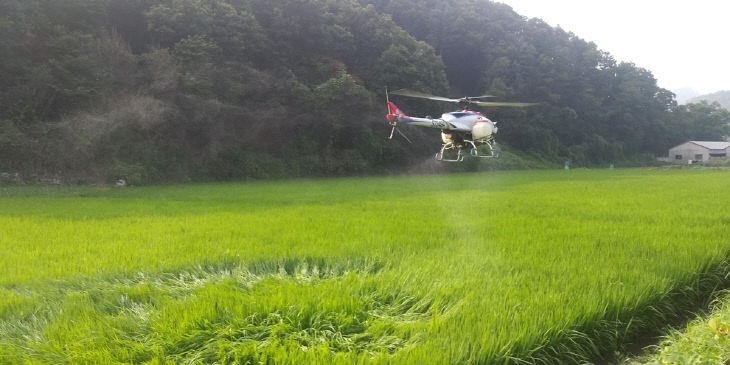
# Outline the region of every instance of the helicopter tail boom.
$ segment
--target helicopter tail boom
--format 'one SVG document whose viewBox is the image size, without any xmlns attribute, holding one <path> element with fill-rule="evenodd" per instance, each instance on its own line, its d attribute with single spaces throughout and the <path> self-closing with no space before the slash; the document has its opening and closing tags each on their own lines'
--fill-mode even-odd
<svg viewBox="0 0 730 365">
<path fill-rule="evenodd" d="M 439 119 L 423 118 L 414 117 L 408 116 L 404 113 L 392 102 L 388 101 L 389 114 L 386 117 L 390 125 L 394 126 L 398 123 L 404 123 L 410 125 L 434 128 L 447 129 L 451 129 L 446 123 Z"/>
</svg>

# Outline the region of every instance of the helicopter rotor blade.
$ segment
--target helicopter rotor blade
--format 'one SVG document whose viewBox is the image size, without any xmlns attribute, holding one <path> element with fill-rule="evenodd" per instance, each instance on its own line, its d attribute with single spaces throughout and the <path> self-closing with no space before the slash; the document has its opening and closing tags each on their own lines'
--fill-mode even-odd
<svg viewBox="0 0 730 365">
<path fill-rule="evenodd" d="M 389 116 L 391 112 L 390 107 L 389 97 L 387 85 L 385 89 L 386 99 L 386 105 L 388 114 Z M 391 121 L 393 122 L 389 122 L 392 127 L 390 134 L 388 138 L 390 140 L 392 140 L 393 136 L 395 130 L 397 125 L 395 121 Z"/>
<path fill-rule="evenodd" d="M 478 101 L 475 99 L 491 98 L 496 97 L 491 95 L 484 95 L 472 97 L 466 97 L 459 99 L 455 99 L 442 97 L 407 89 L 400 89 L 395 91 L 391 91 L 390 94 L 418 98 L 461 104 L 489 107 L 517 107 L 519 108 L 537 105 L 537 103 L 507 102 L 494 102 Z"/>
<path fill-rule="evenodd" d="M 394 126 L 394 128 L 393 129 L 399 133 L 403 138 L 411 144 L 413 144 L 413 142 L 399 129 Z M 391 135 L 392 137 L 392 132 Z"/>
<path fill-rule="evenodd" d="M 492 107 L 516 107 L 520 108 L 527 107 L 535 105 L 537 105 L 537 103 L 532 103 L 510 102 L 475 102 L 474 104 L 479 106 Z"/>
<path fill-rule="evenodd" d="M 426 99 L 438 101 L 442 101 L 447 102 L 456 103 L 460 102 L 460 99 L 452 99 L 433 95 L 412 90 L 406 89 L 400 89 L 392 92 L 390 94 Z"/>
<path fill-rule="evenodd" d="M 389 97 L 387 85 L 385 89 L 386 99 L 386 105 L 388 114 L 390 114 Z"/>
<path fill-rule="evenodd" d="M 392 140 L 394 133 L 395 132 L 397 131 L 405 140 L 411 144 L 413 144 L 413 142 L 399 129 L 398 129 L 396 123 L 392 124 L 392 128 L 390 134 L 388 138 L 390 140 Z"/>
</svg>

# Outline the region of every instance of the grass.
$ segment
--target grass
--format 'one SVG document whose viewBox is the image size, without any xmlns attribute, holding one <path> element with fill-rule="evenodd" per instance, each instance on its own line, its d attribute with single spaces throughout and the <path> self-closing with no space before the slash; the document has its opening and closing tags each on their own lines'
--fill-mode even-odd
<svg viewBox="0 0 730 365">
<path fill-rule="evenodd" d="M 682 328 L 673 330 L 657 345 L 650 348 L 651 354 L 625 361 L 625 363 L 634 365 L 647 364 L 727 364 L 730 359 L 730 297 L 725 290 L 725 295 L 717 300 L 713 305 L 711 313 L 705 316 L 699 316 Z"/>
<path fill-rule="evenodd" d="M 320 180 L 271 181 L 233 184 L 184 185 L 117 189 L 68 187 L 0 187 L 0 363 L 437 363 L 581 363 L 610 354 L 638 334 L 695 307 L 723 282 L 730 245 L 730 173 L 722 171 L 575 170 Z"/>
</svg>

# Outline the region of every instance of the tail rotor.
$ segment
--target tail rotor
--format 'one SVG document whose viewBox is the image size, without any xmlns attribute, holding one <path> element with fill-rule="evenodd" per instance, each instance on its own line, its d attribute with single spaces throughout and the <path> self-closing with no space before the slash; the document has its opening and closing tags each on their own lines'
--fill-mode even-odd
<svg viewBox="0 0 730 365">
<path fill-rule="evenodd" d="M 401 130 L 397 128 L 397 122 L 400 116 L 405 116 L 405 114 L 397 108 L 394 104 L 389 101 L 388 91 L 386 86 L 386 98 L 388 113 L 386 116 L 389 124 L 392 128 L 389 137 L 391 141 L 396 130 L 408 143 L 413 144 L 413 143 Z"/>
<path fill-rule="evenodd" d="M 391 117 L 391 110 L 388 92 L 387 86 L 385 89 L 387 110 L 388 114 L 387 113 L 386 117 L 388 120 L 388 122 L 392 127 L 389 137 L 390 140 L 392 140 L 393 135 L 396 128 L 396 123 L 395 118 Z"/>
</svg>

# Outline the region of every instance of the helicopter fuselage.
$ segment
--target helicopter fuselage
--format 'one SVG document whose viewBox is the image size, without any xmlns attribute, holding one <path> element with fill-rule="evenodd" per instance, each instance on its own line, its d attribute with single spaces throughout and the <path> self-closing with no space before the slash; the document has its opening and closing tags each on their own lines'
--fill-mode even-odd
<svg viewBox="0 0 730 365">
<path fill-rule="evenodd" d="M 404 123 L 409 125 L 433 128 L 437 128 L 442 130 L 442 138 L 446 144 L 447 139 L 451 139 L 455 132 L 467 135 L 467 139 L 471 139 L 478 141 L 491 138 L 493 134 L 497 132 L 496 123 L 492 121 L 479 112 L 468 110 L 463 110 L 442 114 L 441 118 L 434 119 L 429 117 L 423 118 L 404 116 L 397 116 L 397 122 Z"/>
<path fill-rule="evenodd" d="M 399 89 L 391 94 L 464 105 L 464 110 L 447 113 L 436 119 L 429 117 L 423 118 L 411 117 L 402 112 L 397 106 L 388 99 L 388 94 L 386 89 L 386 100 L 388 107 L 388 113 L 386 117 L 391 128 L 389 139 L 392 139 L 394 131 L 398 131 L 407 141 L 412 143 L 397 127 L 398 122 L 416 126 L 440 129 L 443 143 L 441 149 L 435 156 L 435 160 L 456 162 L 463 161 L 464 157 L 462 150 L 467 150 L 472 157 L 487 158 L 497 158 L 502 154 L 496 147 L 494 136 L 497 132 L 496 122 L 491 121 L 479 112 L 469 110 L 469 106 L 498 107 L 516 107 L 520 108 L 535 105 L 534 103 L 481 101 L 481 99 L 493 97 L 489 95 L 466 97 L 456 99 L 443 97 L 406 89 Z M 446 156 L 447 152 L 451 153 L 451 157 Z M 480 153 L 479 146 L 483 147 Z"/>
</svg>

